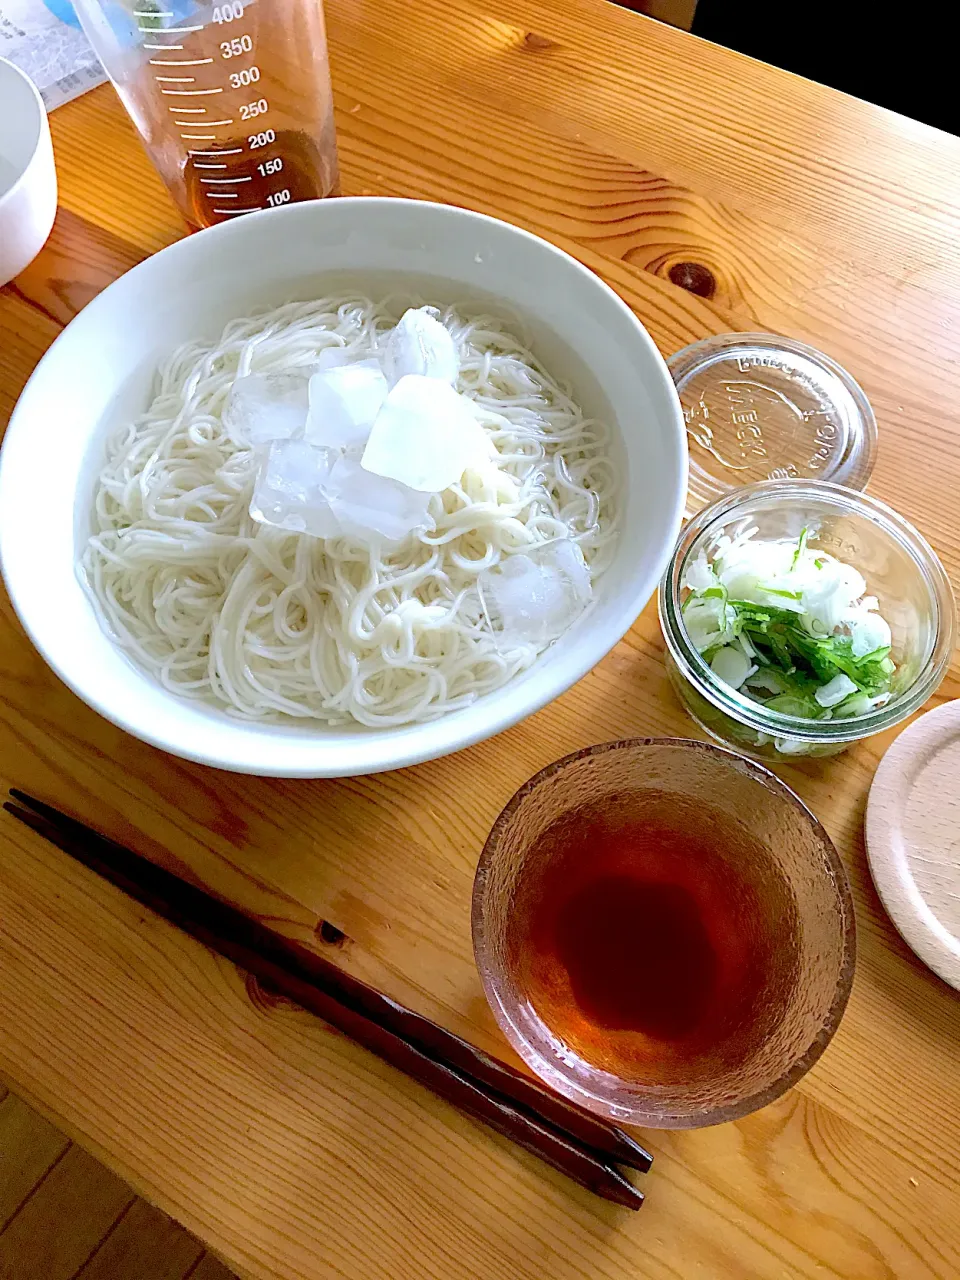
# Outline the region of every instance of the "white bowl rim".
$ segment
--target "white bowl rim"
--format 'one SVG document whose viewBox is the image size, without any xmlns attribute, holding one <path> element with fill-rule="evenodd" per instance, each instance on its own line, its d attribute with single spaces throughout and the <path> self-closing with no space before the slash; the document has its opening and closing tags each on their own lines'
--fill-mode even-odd
<svg viewBox="0 0 960 1280">
<path fill-rule="evenodd" d="M 232 772 L 275 777 L 325 778 L 362 775 L 407 767 L 451 754 L 499 734 L 548 705 L 594 668 L 629 630 L 653 594 L 669 560 L 686 503 L 687 453 L 686 432 L 679 399 L 664 359 L 646 328 L 624 300 L 592 270 L 546 239 L 502 219 L 444 203 L 403 198 L 357 196 L 307 202 L 262 210 L 184 237 L 145 259 L 108 285 L 73 318 L 40 359 L 13 409 L 0 452 L 0 512 L 5 491 L 16 482 L 5 463 L 8 442 L 29 429 L 30 396 L 63 345 L 75 339 L 74 325 L 92 325 L 109 306 L 111 290 L 154 267 L 157 258 L 170 264 L 208 236 L 233 234 L 244 224 L 302 216 L 305 208 L 372 206 L 430 209 L 477 223 L 500 227 L 546 251 L 597 289 L 632 328 L 639 345 L 645 348 L 673 410 L 672 433 L 666 444 L 677 485 L 670 511 L 670 535 L 657 558 L 656 574 L 617 600 L 617 609 L 600 633 L 592 629 L 589 641 L 566 654 L 564 668 L 546 691 L 511 682 L 472 705 L 476 706 L 509 690 L 513 696 L 499 698 L 498 710 L 468 731 L 460 727 L 461 712 L 454 711 L 430 721 L 388 729 L 356 732 L 356 752 L 325 741 L 322 729 L 315 738 L 303 738 L 313 749 L 281 762 L 259 759 L 256 739 L 245 739 L 242 729 L 267 727 L 237 719 L 237 742 L 248 741 L 227 759 L 153 730 L 136 713 L 87 691 L 81 678 L 61 665 L 50 653 L 41 629 L 20 610 L 16 579 L 9 566 L 11 533 L 0 520 L 0 569 L 17 616 L 36 649 L 63 683 L 102 717 L 133 736 L 176 757 Z"/>
<path fill-rule="evenodd" d="M 0 57 L 0 73 L 5 74 L 4 68 L 12 72 L 11 79 L 17 79 L 24 84 L 35 108 L 35 116 L 31 122 L 32 130 L 35 134 L 26 163 L 17 166 L 17 176 L 9 187 L 0 193 L 0 213 L 5 205 L 12 204 L 14 197 L 25 185 L 29 171 L 41 148 L 49 128 L 45 104 L 36 84 L 28 74 L 15 63 L 4 57 Z"/>
</svg>

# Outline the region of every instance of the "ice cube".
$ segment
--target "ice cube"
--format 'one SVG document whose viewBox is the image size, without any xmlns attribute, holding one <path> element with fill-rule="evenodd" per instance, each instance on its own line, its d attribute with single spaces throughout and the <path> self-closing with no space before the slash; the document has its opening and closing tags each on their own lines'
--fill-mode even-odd
<svg viewBox="0 0 960 1280">
<path fill-rule="evenodd" d="M 473 414 L 469 402 L 446 383 L 422 375 L 410 374 L 400 379 L 388 394 L 372 428 L 362 458 L 362 465 L 369 472 L 398 481 L 411 488 L 430 493 L 442 491 L 460 479 L 465 468 L 496 455 L 495 447 Z"/>
<path fill-rule="evenodd" d="M 562 542 L 531 553 L 518 553 L 505 558 L 497 568 L 483 571 L 478 577 L 478 583 L 491 623 L 500 640 L 509 643 L 530 643 L 543 646 L 564 632 L 577 618 L 590 598 L 589 574 L 578 548 L 571 542 Z"/>
<path fill-rule="evenodd" d="M 377 362 L 371 361 L 324 369 L 314 374 L 309 380 L 309 411 L 306 422 L 305 439 L 315 445 L 343 448 L 364 444 L 387 394 L 388 386 Z"/>
<path fill-rule="evenodd" d="M 313 366 L 313 373 L 345 366 L 351 362 L 344 346 L 332 346 L 323 349 L 317 356 Z"/>
<path fill-rule="evenodd" d="M 425 308 L 407 310 L 388 337 L 383 353 L 383 368 L 390 385 L 394 385 L 407 375 L 415 374 L 441 380 L 454 386 L 459 375 L 460 361 L 456 346 L 448 330 Z"/>
<path fill-rule="evenodd" d="M 356 368 L 368 368 L 382 371 L 380 361 L 376 356 L 357 359 L 345 346 L 331 346 L 323 349 L 316 357 L 310 370 L 311 374 L 322 371 L 349 366 Z"/>
<path fill-rule="evenodd" d="M 344 532 L 363 542 L 369 542 L 378 536 L 391 541 L 401 540 L 414 530 L 426 523 L 430 494 L 416 491 L 394 480 L 371 473 L 362 467 L 357 457 L 346 454 L 339 457 L 331 470 L 328 487 L 331 508 Z"/>
<path fill-rule="evenodd" d="M 302 432 L 307 419 L 309 376 L 302 371 L 282 374 L 251 374 L 237 378 L 233 383 L 223 414 L 224 425 L 235 442 L 242 446 L 259 446 L 275 440 L 289 439 Z"/>
<path fill-rule="evenodd" d="M 555 566 L 568 584 L 576 599 L 584 606 L 589 602 L 592 596 L 591 577 L 579 546 L 571 539 L 562 539 L 542 547 L 531 557 L 540 564 Z"/>
<path fill-rule="evenodd" d="M 334 450 L 319 448 L 304 441 L 274 441 L 259 470 L 250 507 L 250 514 L 258 522 L 294 532 L 305 533 L 321 538 L 336 537 L 342 530 L 331 507 L 329 488 L 332 472 L 339 455 Z"/>
</svg>

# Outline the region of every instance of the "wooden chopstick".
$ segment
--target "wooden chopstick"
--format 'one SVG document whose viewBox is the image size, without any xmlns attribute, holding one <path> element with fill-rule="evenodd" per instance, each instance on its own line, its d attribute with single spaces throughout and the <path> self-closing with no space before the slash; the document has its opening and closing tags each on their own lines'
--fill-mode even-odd
<svg viewBox="0 0 960 1280">
<path fill-rule="evenodd" d="M 84 841 L 92 841 L 117 871 L 129 866 L 130 884 L 119 884 L 115 876 L 106 877 L 143 902 L 135 887 L 149 888 L 151 875 L 166 901 L 179 898 L 187 905 L 190 893 L 195 895 L 194 911 L 218 924 L 209 913 L 219 907 L 219 929 L 296 975 L 321 986 L 343 1003 L 393 1031 L 429 1055 L 440 1059 L 538 1117 L 574 1136 L 577 1140 L 613 1162 L 647 1173 L 653 1158 L 624 1131 L 583 1110 L 540 1083 L 511 1068 L 455 1034 L 398 1003 L 308 949 L 269 930 L 242 913 L 93 830 L 85 824 L 14 788 L 10 793 L 16 801 L 46 817 L 54 825 Z M 169 911 L 158 905 L 157 911 L 170 919 Z"/>
<path fill-rule="evenodd" d="M 347 974 L 326 959 L 273 932 L 227 904 L 39 800 L 13 788 L 10 794 L 17 803 L 3 802 L 9 812 L 77 860 L 140 902 L 289 998 L 318 1015 L 373 1052 L 604 1198 L 630 1208 L 639 1208 L 643 1195 L 613 1166 L 618 1162 L 646 1172 L 653 1158 L 620 1129 L 584 1111 L 457 1036 Z"/>
</svg>

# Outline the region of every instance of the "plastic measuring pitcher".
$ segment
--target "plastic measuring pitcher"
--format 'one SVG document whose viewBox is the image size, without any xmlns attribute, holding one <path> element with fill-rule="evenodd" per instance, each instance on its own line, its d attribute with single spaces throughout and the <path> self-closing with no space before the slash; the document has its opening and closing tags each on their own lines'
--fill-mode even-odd
<svg viewBox="0 0 960 1280">
<path fill-rule="evenodd" d="M 80 21 L 142 137 L 151 158 L 188 222 L 205 227 L 255 210 L 338 193 L 338 170 L 322 0 L 228 0 L 211 4 L 185 0 L 74 0 Z"/>
</svg>

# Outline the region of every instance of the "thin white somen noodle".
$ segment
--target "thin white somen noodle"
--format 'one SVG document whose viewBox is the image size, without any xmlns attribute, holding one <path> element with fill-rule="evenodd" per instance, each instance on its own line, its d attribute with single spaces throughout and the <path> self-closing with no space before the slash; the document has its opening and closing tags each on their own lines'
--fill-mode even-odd
<svg viewBox="0 0 960 1280">
<path fill-rule="evenodd" d="M 338 345 L 359 358 L 374 354 L 403 310 L 351 296 L 287 305 L 266 314 L 232 321 L 216 344 L 183 346 L 160 367 L 158 392 L 148 412 L 111 439 L 96 491 L 93 533 L 79 567 L 106 629 L 126 651 L 176 693 L 214 701 L 236 714 L 251 718 L 306 717 L 326 722 L 387 726 L 425 720 L 464 706 L 528 668 L 541 649 L 492 632 L 476 578 L 504 557 L 562 537 L 577 539 L 594 581 L 610 560 L 616 524 L 615 473 L 607 427 L 584 417 L 567 392 L 547 375 L 529 351 L 489 316 L 466 320 L 450 309 L 441 317 L 458 343 L 462 362 L 458 389 L 476 402 L 499 457 L 482 471 L 471 471 L 429 503 L 433 529 L 416 531 L 400 543 L 362 544 L 348 537 L 321 540 L 259 524 L 248 513 L 259 456 L 232 439 L 221 418 L 232 384 L 239 375 L 308 370 L 324 348 Z"/>
</svg>

